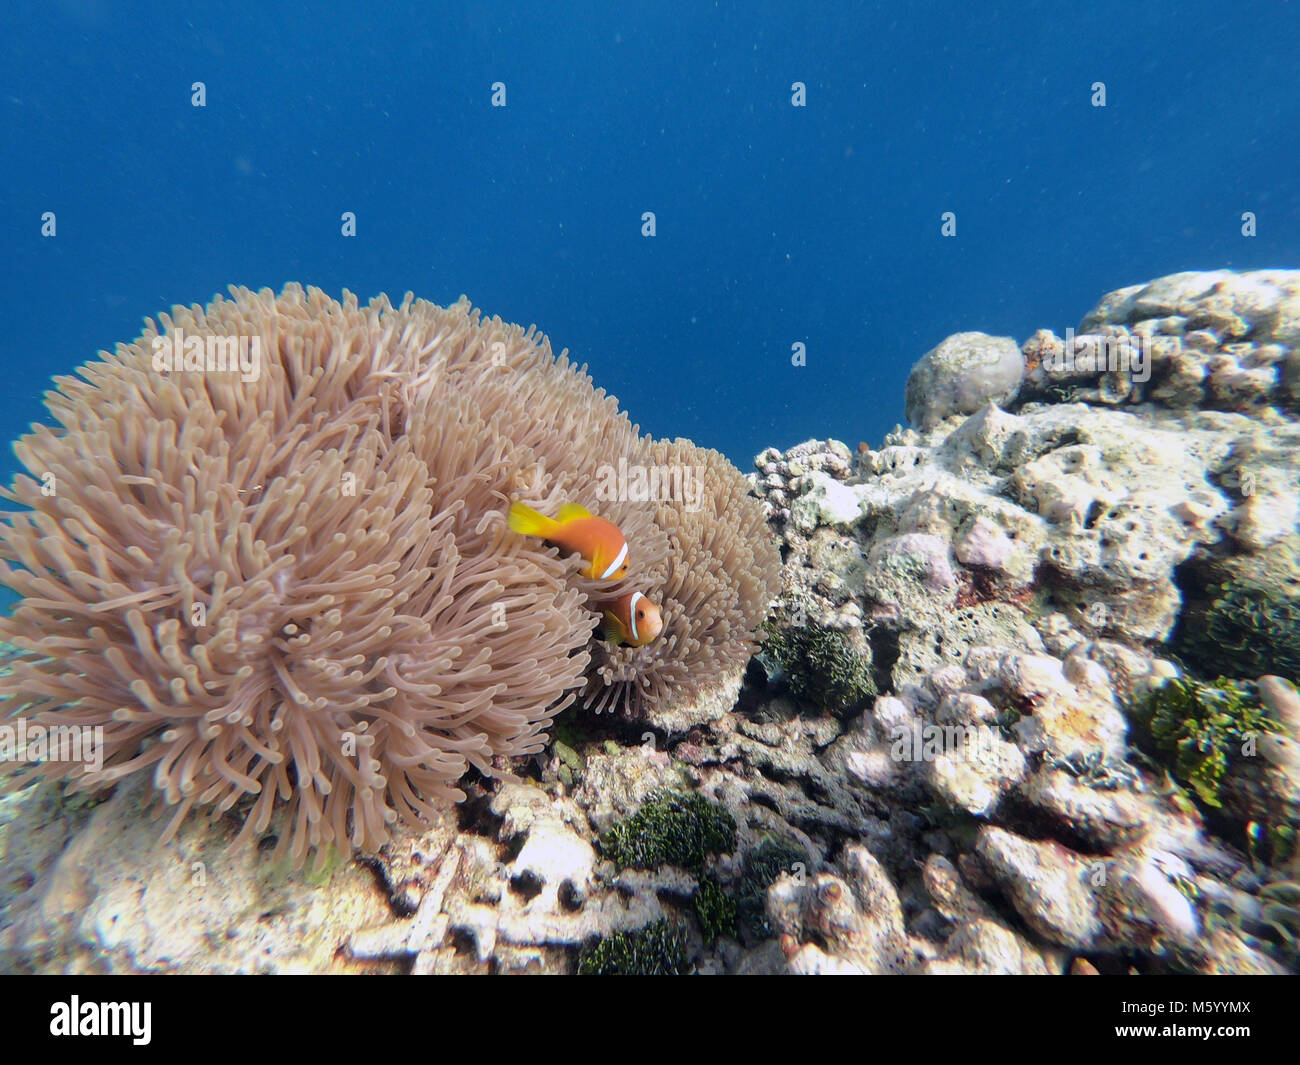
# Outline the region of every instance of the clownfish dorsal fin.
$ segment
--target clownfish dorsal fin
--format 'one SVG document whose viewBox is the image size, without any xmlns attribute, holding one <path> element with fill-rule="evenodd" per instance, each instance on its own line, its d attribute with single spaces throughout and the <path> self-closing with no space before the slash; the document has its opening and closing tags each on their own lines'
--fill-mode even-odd
<svg viewBox="0 0 1300 1065">
<path fill-rule="evenodd" d="M 552 534 L 558 525 L 555 521 L 518 500 L 511 504 L 508 514 L 508 525 L 511 530 L 527 535 L 546 537 Z"/>
<path fill-rule="evenodd" d="M 586 518 L 594 516 L 586 508 L 576 503 L 565 503 L 559 507 L 556 521 L 565 522 Z"/>
</svg>

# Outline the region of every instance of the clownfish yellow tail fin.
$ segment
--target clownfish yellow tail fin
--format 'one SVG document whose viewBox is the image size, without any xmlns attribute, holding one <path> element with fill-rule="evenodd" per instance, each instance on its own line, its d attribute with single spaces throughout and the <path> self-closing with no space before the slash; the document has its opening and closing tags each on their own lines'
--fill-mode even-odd
<svg viewBox="0 0 1300 1065">
<path fill-rule="evenodd" d="M 545 537 L 552 535 L 558 526 L 557 522 L 523 503 L 516 501 L 511 503 L 508 515 L 508 525 L 511 530 L 526 535 Z"/>
<path fill-rule="evenodd" d="M 564 503 L 559 509 L 557 516 L 557 520 L 561 523 L 585 518 L 589 518 L 593 516 L 589 510 L 579 504 L 573 503 Z"/>
</svg>

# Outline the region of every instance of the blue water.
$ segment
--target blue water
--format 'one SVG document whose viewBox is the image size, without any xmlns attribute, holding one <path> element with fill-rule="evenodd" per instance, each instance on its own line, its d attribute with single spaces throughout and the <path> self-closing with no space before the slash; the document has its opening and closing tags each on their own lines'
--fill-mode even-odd
<svg viewBox="0 0 1300 1065">
<path fill-rule="evenodd" d="M 258 287 L 294 280 L 362 295 L 408 291 L 445 303 L 464 293 L 492 314 L 541 327 L 618 397 L 644 430 L 718 447 L 745 469 L 760 448 L 828 436 L 875 443 L 902 417 L 902 386 L 913 361 L 949 333 L 970 328 L 1017 336 L 1074 325 L 1104 291 L 1183 269 L 1300 265 L 1300 98 L 1296 4 L 1139 4 L 791 3 L 647 4 L 613 15 L 611 3 L 454 5 L 353 2 L 191 4 L 63 0 L 7 4 L 0 18 L 0 194 L 3 388 L 0 437 L 9 441 L 37 417 L 50 378 L 139 333 L 141 318 L 177 303 L 205 302 L 232 282 Z M 1258 236 L 1240 235 L 1242 211 L 1258 213 Z M 340 236 L 341 212 L 357 213 L 357 237 Z M 1092 82 L 1105 82 L 1108 107 L 1090 107 Z M 942 212 L 957 213 L 957 237 L 940 236 Z M 43 211 L 57 213 L 57 237 L 40 236 Z M 791 107 L 792 82 L 807 83 L 807 107 Z M 192 82 L 206 83 L 207 107 L 190 106 Z M 641 212 L 656 212 L 657 236 L 641 236 Z M 490 107 L 491 85 L 505 82 L 507 107 Z M 807 344 L 807 366 L 791 366 L 793 343 Z"/>
</svg>

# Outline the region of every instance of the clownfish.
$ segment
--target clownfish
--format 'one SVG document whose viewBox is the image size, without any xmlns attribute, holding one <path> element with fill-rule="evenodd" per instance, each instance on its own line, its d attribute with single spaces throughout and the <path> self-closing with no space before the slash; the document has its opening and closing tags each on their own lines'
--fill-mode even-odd
<svg viewBox="0 0 1300 1065">
<path fill-rule="evenodd" d="M 508 527 L 516 532 L 542 538 L 569 553 L 579 553 L 588 565 L 581 571 L 584 576 L 605 580 L 616 580 L 627 574 L 629 567 L 628 544 L 618 525 L 593 515 L 579 504 L 568 503 L 561 506 L 556 519 L 550 518 L 517 500 L 511 504 L 508 516 Z"/>
<path fill-rule="evenodd" d="M 634 646 L 644 646 L 658 637 L 664 627 L 660 608 L 640 592 L 630 592 L 604 607 L 603 638 L 609 642 Z"/>
</svg>

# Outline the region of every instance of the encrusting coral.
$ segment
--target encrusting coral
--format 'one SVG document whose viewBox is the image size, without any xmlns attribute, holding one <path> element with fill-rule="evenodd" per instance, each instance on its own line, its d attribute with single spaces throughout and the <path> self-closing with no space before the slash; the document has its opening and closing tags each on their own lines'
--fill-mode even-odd
<svg viewBox="0 0 1300 1065">
<path fill-rule="evenodd" d="M 175 811 L 169 835 L 194 806 L 211 806 L 215 816 L 249 799 L 242 836 L 267 832 L 278 806 L 288 811 L 280 842 L 299 863 L 311 849 L 384 844 L 397 821 L 419 825 L 439 802 L 464 797 L 454 783 L 472 766 L 487 775 L 509 775 L 506 758 L 542 750 L 547 724 L 585 688 L 588 703 L 634 709 L 664 698 L 682 701 L 747 659 L 777 579 L 780 560 L 742 477 L 723 457 L 684 442 L 654 443 L 537 332 L 482 317 L 464 301 L 445 309 L 408 296 L 397 308 L 381 295 L 367 306 L 289 284 L 280 295 L 233 288 L 231 297 L 150 319 L 141 338 L 57 381 L 46 402 L 58 426 L 39 426 L 14 446 L 28 472 L 2 493 L 19 506 L 0 522 L 0 580 L 23 596 L 0 633 L 24 652 L 2 684 L 9 718 L 47 726 L 103 726 L 104 765 L 45 760 L 25 774 L 68 778 L 72 790 L 97 789 L 145 769 Z M 602 586 L 578 574 L 578 560 L 506 529 L 505 511 L 513 498 L 552 514 L 562 502 L 577 502 L 619 524 L 632 548 L 627 577 Z M 594 641 L 595 593 L 611 598 L 635 587 L 663 604 L 665 635 L 646 648 L 615 650 Z M 702 499 L 610 497 L 609 466 L 688 463 L 698 470 Z M 213 338 L 245 339 L 256 358 L 239 372 L 212 367 Z M 155 357 L 182 336 L 201 342 L 191 369 Z"/>
</svg>

